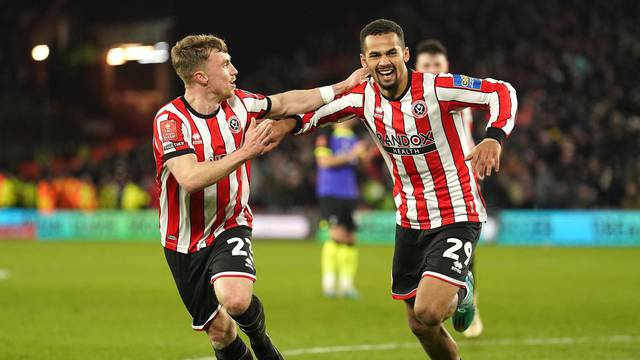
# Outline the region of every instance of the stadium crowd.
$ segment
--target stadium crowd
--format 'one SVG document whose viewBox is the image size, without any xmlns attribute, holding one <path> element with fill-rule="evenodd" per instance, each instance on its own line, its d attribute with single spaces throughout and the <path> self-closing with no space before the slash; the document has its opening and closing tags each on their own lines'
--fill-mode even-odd
<svg viewBox="0 0 640 360">
<path fill-rule="evenodd" d="M 640 3 L 631 1 L 597 1 L 589 3 L 588 9 L 579 1 L 512 2 L 508 1 L 482 2 L 465 0 L 434 8 L 432 2 L 399 1 L 385 8 L 386 13 L 376 14 L 398 21 L 404 28 L 410 49 L 424 38 L 439 38 L 448 48 L 453 72 L 508 80 L 518 90 L 519 110 L 515 131 L 505 144 L 500 174 L 485 180 L 482 186 L 490 211 L 505 208 L 592 208 L 609 207 L 640 208 L 640 84 L 633 75 L 640 60 L 640 26 L 636 18 L 624 14 L 640 14 Z M 154 167 L 149 137 L 144 139 L 116 138 L 102 145 L 76 145 L 69 151 L 13 161 L 3 159 L 0 171 L 0 207 L 78 208 L 83 209 L 108 208 L 136 209 L 155 206 Z M 272 54 L 263 56 L 253 69 L 245 69 L 238 81 L 243 88 L 272 94 L 290 88 L 310 87 L 340 79 L 358 64 L 357 33 L 366 20 L 355 16 L 353 21 L 301 44 L 294 45 L 291 54 Z M 252 164 L 253 204 L 267 210 L 282 210 L 315 204 L 314 187 L 315 176 L 312 137 L 286 139 L 280 147 Z M 373 149 L 371 159 L 362 165 L 363 206 L 391 208 L 389 178 Z M 484 113 L 475 113 L 474 135 L 479 140 L 484 132 Z M 3 102 L 10 96 L 2 89 Z M 4 119 L 12 113 L 2 113 Z M 363 137 L 369 136 L 360 128 Z"/>
</svg>

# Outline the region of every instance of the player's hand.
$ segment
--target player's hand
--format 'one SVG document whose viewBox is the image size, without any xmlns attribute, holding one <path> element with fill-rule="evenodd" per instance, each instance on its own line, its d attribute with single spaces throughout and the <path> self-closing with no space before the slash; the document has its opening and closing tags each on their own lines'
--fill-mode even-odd
<svg viewBox="0 0 640 360">
<path fill-rule="evenodd" d="M 485 176 L 490 176 L 494 170 L 499 173 L 500 165 L 501 145 L 497 140 L 490 138 L 486 138 L 473 148 L 469 154 L 464 158 L 471 161 L 471 166 L 475 174 L 481 179 Z"/>
<path fill-rule="evenodd" d="M 282 120 L 273 121 L 272 126 L 272 131 L 270 135 L 268 140 L 268 144 L 265 149 L 265 153 L 269 152 L 278 146 L 284 138 L 292 129 L 292 127 L 284 119 Z"/>
<path fill-rule="evenodd" d="M 363 67 L 354 71 L 345 81 L 345 85 L 348 90 L 350 90 L 363 82 L 367 80 L 370 74 L 368 68 Z"/>
<path fill-rule="evenodd" d="M 272 132 L 273 120 L 265 120 L 257 124 L 257 121 L 251 117 L 249 126 L 245 135 L 244 142 L 240 149 L 246 153 L 247 159 L 251 159 L 266 152 L 267 145 L 270 143 L 270 137 Z"/>
</svg>

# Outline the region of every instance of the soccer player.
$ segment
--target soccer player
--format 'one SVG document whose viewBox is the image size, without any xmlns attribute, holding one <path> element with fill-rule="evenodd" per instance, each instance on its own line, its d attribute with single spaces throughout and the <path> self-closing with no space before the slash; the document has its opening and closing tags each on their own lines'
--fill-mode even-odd
<svg viewBox="0 0 640 360">
<path fill-rule="evenodd" d="M 473 320 L 473 278 L 468 266 L 483 223 L 486 219 L 486 210 L 474 174 L 490 175 L 499 169 L 502 143 L 513 128 L 517 106 L 515 90 L 508 83 L 491 79 L 480 79 L 461 75 L 443 74 L 433 75 L 408 70 L 406 64 L 410 57 L 402 28 L 393 21 L 380 19 L 367 24 L 360 33 L 361 63 L 371 72 L 371 79 L 339 98 L 313 112 L 306 113 L 297 119 L 288 119 L 274 124 L 274 138 L 278 139 L 288 132 L 299 134 L 309 133 L 320 126 L 359 117 L 375 140 L 394 179 L 393 195 L 397 208 L 396 219 L 397 223 L 392 275 L 392 297 L 405 302 L 409 326 L 431 358 L 459 360 L 457 345 L 442 324 L 450 316 L 456 331 L 465 331 Z M 490 114 L 485 137 L 466 157 L 462 147 L 467 138 L 462 123 L 454 113 L 467 106 L 487 110 Z"/>
<path fill-rule="evenodd" d="M 192 328 L 208 334 L 218 359 L 252 359 L 251 353 L 237 334 L 235 323 L 248 335 L 253 351 L 258 359 L 283 359 L 266 332 L 263 305 L 253 293 L 256 272 L 251 243 L 252 213 L 248 205 L 250 160 L 268 150 L 272 126 L 271 119 L 257 124 L 256 119 L 284 116 L 288 114 L 313 110 L 361 82 L 366 71 L 358 70 L 344 82 L 318 89 L 291 91 L 267 97 L 238 89 L 234 83 L 239 71 L 233 66 L 225 41 L 211 35 L 196 35 L 183 38 L 171 50 L 171 58 L 174 69 L 185 85 L 184 95 L 174 99 L 159 110 L 154 120 L 153 146 L 160 194 L 160 209 L 159 218 L 161 239 L 167 261 L 182 299 L 193 319 Z"/>
<path fill-rule="evenodd" d="M 416 58 L 415 67 L 417 71 L 429 73 L 436 75 L 440 73 L 445 73 L 449 72 L 449 63 L 447 55 L 447 50 L 441 42 L 435 39 L 427 39 L 418 44 L 415 53 Z M 460 116 L 464 125 L 467 137 L 467 147 L 463 149 L 466 155 L 475 145 L 472 135 L 472 131 L 473 119 L 470 108 L 463 108 L 460 112 L 451 114 L 455 117 Z M 483 330 L 483 324 L 479 314 L 478 303 L 478 293 L 477 286 L 474 286 L 474 304 L 476 308 L 473 321 L 467 330 L 462 333 L 467 337 L 471 338 L 480 336 Z M 469 270 L 473 273 L 477 281 L 477 271 L 474 271 L 475 257 L 475 253 L 469 265 Z"/>
<path fill-rule="evenodd" d="M 325 297 L 337 297 L 358 298 L 358 293 L 354 285 L 354 281 L 357 269 L 358 255 L 355 245 L 355 225 L 353 217 L 358 193 L 357 182 L 356 165 L 359 158 L 365 155 L 366 145 L 359 141 L 352 129 L 353 121 L 336 124 L 332 130 L 317 137 L 315 155 L 318 167 L 316 192 L 318 197 L 322 219 L 321 226 L 326 224 L 329 229 L 329 237 L 323 245 L 321 258 L 322 286 Z"/>
</svg>

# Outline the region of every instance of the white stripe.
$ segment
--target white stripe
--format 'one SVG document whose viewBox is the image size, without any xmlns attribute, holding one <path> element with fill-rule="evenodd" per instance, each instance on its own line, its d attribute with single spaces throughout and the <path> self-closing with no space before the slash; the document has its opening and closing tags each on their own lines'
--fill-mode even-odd
<svg viewBox="0 0 640 360">
<path fill-rule="evenodd" d="M 468 289 L 468 287 L 466 283 L 452 278 L 442 274 L 430 271 L 426 271 L 422 273 L 422 277 L 424 277 L 428 275 L 434 277 L 438 278 L 442 280 L 448 281 L 460 286 L 464 287 Z"/>
<path fill-rule="evenodd" d="M 227 276 L 228 277 L 248 277 L 252 279 L 254 281 L 256 280 L 256 276 L 250 273 L 242 272 L 227 271 L 225 272 L 220 272 L 215 274 L 211 276 L 210 281 L 211 282 L 213 282 L 218 279 L 218 278 Z"/>
<path fill-rule="evenodd" d="M 249 97 L 245 97 L 247 98 L 242 99 L 242 101 L 245 105 L 248 112 L 260 112 L 265 111 L 268 105 L 268 101 L 266 97 L 262 99 L 257 99 Z"/>
<path fill-rule="evenodd" d="M 206 325 L 216 316 L 221 308 L 221 305 L 218 305 L 218 306 L 214 312 L 212 314 L 207 320 L 204 324 L 196 326 L 192 325 L 192 328 L 195 330 L 202 330 L 204 327 Z"/>
<path fill-rule="evenodd" d="M 515 125 L 515 121 L 517 112 L 518 102 L 516 92 L 510 83 L 506 82 L 503 82 L 508 88 L 511 101 L 511 116 L 504 127 L 502 128 L 508 136 L 513 129 Z"/>
<path fill-rule="evenodd" d="M 640 336 L 622 335 L 611 335 L 613 336 L 590 337 L 564 337 L 530 338 L 511 338 L 460 340 L 455 342 L 461 347 L 473 347 L 512 346 L 516 345 L 527 346 L 545 346 L 598 343 L 630 343 L 640 341 Z M 349 345 L 329 346 L 293 349 L 281 351 L 283 355 L 289 357 L 307 355 L 360 352 L 379 351 L 406 349 L 416 349 L 421 348 L 420 343 L 416 342 L 401 343 L 363 344 Z M 184 360 L 216 360 L 211 357 L 200 357 L 198 358 L 190 358 Z M 624 360 L 630 360 L 634 358 L 626 358 Z"/>
<path fill-rule="evenodd" d="M 179 189 L 178 199 L 180 206 L 179 219 L 179 237 L 177 247 L 177 252 L 188 253 L 189 248 L 191 236 L 190 207 L 190 194 L 181 187 L 179 185 L 178 189 Z"/>
<path fill-rule="evenodd" d="M 161 177 L 161 189 L 159 202 L 160 204 L 160 224 L 159 224 L 161 239 L 162 246 L 166 246 L 166 240 L 168 224 L 168 211 L 169 207 L 167 189 L 167 180 L 170 173 L 167 167 L 163 166 Z"/>
</svg>

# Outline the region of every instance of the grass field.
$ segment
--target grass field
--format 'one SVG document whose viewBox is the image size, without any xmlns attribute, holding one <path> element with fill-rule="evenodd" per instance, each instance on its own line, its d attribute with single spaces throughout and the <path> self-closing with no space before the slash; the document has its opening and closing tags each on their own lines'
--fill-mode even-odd
<svg viewBox="0 0 640 360">
<path fill-rule="evenodd" d="M 0 359 L 164 359 L 179 360 L 213 357 L 204 335 L 191 331 L 189 317 L 180 301 L 159 244 L 33 243 L 2 241 L 0 247 Z M 461 340 L 460 345 L 463 359 L 640 359 L 640 248 L 615 249 L 516 248 L 484 246 L 477 251 L 481 314 L 485 323 L 485 334 L 477 340 Z M 406 326 L 402 306 L 389 296 L 391 248 L 383 246 L 362 247 L 358 284 L 363 297 L 357 301 L 323 299 L 319 287 L 319 245 L 313 243 L 269 242 L 254 241 L 259 278 L 256 288 L 267 309 L 268 325 L 272 337 L 290 359 L 426 359 Z"/>
</svg>

